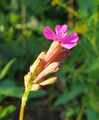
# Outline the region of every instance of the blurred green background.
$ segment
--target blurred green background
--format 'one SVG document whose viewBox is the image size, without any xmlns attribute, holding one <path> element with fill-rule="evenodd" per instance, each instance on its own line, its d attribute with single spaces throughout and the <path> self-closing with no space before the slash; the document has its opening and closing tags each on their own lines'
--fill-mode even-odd
<svg viewBox="0 0 99 120">
<path fill-rule="evenodd" d="M 75 31 L 79 34 L 80 38 L 78 46 L 74 49 L 71 52 L 68 56 L 62 63 L 62 67 L 57 73 L 59 80 L 55 85 L 49 86 L 38 92 L 34 93 L 32 92 L 29 100 L 26 107 L 25 116 L 24 120 L 86 120 L 99 120 L 99 0 L 1 0 L 0 3 L 0 120 L 18 120 L 19 112 L 21 101 L 22 94 L 24 89 L 24 82 L 23 77 L 28 71 L 29 67 L 33 62 L 41 51 L 47 50 L 51 42 L 46 40 L 45 39 L 42 33 L 44 26 L 48 25 L 53 28 L 57 24 L 68 24 L 70 32 Z"/>
</svg>

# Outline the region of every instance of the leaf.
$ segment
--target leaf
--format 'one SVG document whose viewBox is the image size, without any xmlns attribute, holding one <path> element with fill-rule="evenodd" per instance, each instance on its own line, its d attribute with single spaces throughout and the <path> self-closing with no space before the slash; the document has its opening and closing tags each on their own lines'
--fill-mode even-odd
<svg viewBox="0 0 99 120">
<path fill-rule="evenodd" d="M 90 65 L 89 63 L 89 67 L 88 65 L 85 71 L 89 73 L 96 71 L 99 69 L 99 59 L 95 59 L 93 62 L 92 61 Z"/>
<path fill-rule="evenodd" d="M 66 92 L 61 95 L 56 101 L 54 104 L 54 106 L 58 106 L 68 102 L 74 99 L 76 98 L 74 97 L 76 97 L 82 93 L 82 92 L 86 92 L 87 89 L 85 88 L 87 88 L 86 85 L 82 84 L 78 84 L 74 85 L 70 88 L 72 88 L 71 91 Z"/>
<path fill-rule="evenodd" d="M 0 73 L 0 80 L 4 78 L 8 71 L 10 67 L 15 61 L 15 59 L 11 59 L 13 60 L 9 61 Z"/>
<path fill-rule="evenodd" d="M 23 94 L 24 90 L 24 88 L 22 87 L 5 87 L 7 86 L 3 87 L 5 86 L 2 87 L 1 85 L 0 90 L 0 95 L 9 96 L 10 97 L 21 98 Z M 34 98 L 46 95 L 46 92 L 42 90 L 41 91 L 35 92 L 31 92 L 29 98 Z"/>
<path fill-rule="evenodd" d="M 14 111 L 15 111 L 16 107 L 12 105 L 11 105 L 9 106 L 8 106 L 4 108 L 0 108 L 0 118 L 6 117 L 6 116 Z"/>
<path fill-rule="evenodd" d="M 7 78 L 8 79 L 4 79 L 0 84 L 0 87 L 17 87 L 17 86 L 14 80 Z"/>
<path fill-rule="evenodd" d="M 85 8 L 91 8 L 91 10 L 97 7 L 95 6 L 98 6 L 99 4 L 98 0 L 86 0 L 88 1 L 84 0 L 77 0 L 79 7 L 84 9 Z"/>
<path fill-rule="evenodd" d="M 24 91 L 24 88 L 22 87 L 2 87 L 1 85 L 0 90 L 0 94 L 6 96 L 12 97 L 21 98 Z"/>
<path fill-rule="evenodd" d="M 41 91 L 34 92 L 30 92 L 29 98 L 35 98 L 45 96 L 47 93 L 43 90 L 39 90 Z"/>
<path fill-rule="evenodd" d="M 86 112 L 85 110 L 88 120 L 99 120 L 99 113 L 95 111 L 95 110 L 90 107 L 87 107 Z"/>
<path fill-rule="evenodd" d="M 4 25 L 6 22 L 6 17 L 1 11 L 0 13 L 0 25 Z"/>
<path fill-rule="evenodd" d="M 77 113 L 77 110 L 73 109 L 75 108 L 70 107 L 68 108 L 67 108 L 66 112 L 66 116 L 68 116 L 68 117 L 73 115 Z"/>
</svg>

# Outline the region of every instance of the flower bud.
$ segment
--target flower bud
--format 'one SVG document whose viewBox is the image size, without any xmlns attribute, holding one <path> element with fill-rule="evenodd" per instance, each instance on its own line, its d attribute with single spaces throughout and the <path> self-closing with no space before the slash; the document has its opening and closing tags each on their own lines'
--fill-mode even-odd
<svg viewBox="0 0 99 120">
<path fill-rule="evenodd" d="M 60 62 L 54 62 L 52 63 L 45 68 L 37 77 L 33 82 L 36 83 L 40 80 L 47 76 L 48 75 L 55 72 L 59 69 L 60 65 Z"/>
<path fill-rule="evenodd" d="M 59 54 L 53 59 L 56 61 L 61 61 L 62 60 L 68 55 L 69 51 L 70 50 L 65 49 L 63 50 L 61 50 Z"/>
<path fill-rule="evenodd" d="M 24 78 L 24 82 L 26 90 L 29 88 L 29 84 L 32 84 L 30 83 L 31 81 L 32 76 L 31 72 L 27 72 L 29 73 L 25 75 Z"/>
<path fill-rule="evenodd" d="M 37 91 L 41 88 L 39 84 L 33 84 L 31 88 L 31 91 Z"/>
<path fill-rule="evenodd" d="M 34 73 L 34 72 L 39 65 L 40 68 L 40 64 L 43 59 L 45 55 L 45 52 L 41 52 L 39 56 L 37 58 L 33 64 L 33 65 L 30 66 L 30 72 L 33 73 Z"/>
<path fill-rule="evenodd" d="M 53 41 L 49 49 L 44 58 L 44 59 L 47 63 L 50 59 L 52 59 L 55 54 L 57 54 L 58 50 L 59 52 L 62 47 L 59 42 L 54 41 L 54 43 Z"/>
<path fill-rule="evenodd" d="M 42 86 L 53 84 L 57 81 L 58 78 L 56 77 L 52 77 L 48 79 L 43 81 L 43 82 L 40 83 L 41 87 Z"/>
</svg>

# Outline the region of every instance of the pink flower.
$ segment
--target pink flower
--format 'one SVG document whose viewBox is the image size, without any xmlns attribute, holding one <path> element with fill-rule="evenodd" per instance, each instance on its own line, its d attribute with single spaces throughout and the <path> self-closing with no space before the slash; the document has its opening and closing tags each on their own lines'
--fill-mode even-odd
<svg viewBox="0 0 99 120">
<path fill-rule="evenodd" d="M 60 42 L 61 46 L 67 49 L 71 49 L 76 46 L 79 38 L 76 32 L 74 32 L 70 35 L 67 35 L 68 29 L 67 25 L 61 25 L 63 26 L 59 25 L 56 25 L 55 30 L 55 34 L 49 26 L 46 26 L 43 31 L 43 33 L 45 37 L 46 38 L 50 40 L 56 41 Z"/>
</svg>

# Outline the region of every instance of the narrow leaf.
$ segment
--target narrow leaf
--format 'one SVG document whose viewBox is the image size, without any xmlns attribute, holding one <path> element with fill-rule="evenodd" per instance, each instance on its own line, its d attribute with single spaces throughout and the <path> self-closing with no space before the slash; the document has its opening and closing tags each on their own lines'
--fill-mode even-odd
<svg viewBox="0 0 99 120">
<path fill-rule="evenodd" d="M 8 62 L 0 73 L 0 80 L 4 78 L 8 71 L 10 67 L 15 61 L 15 59 L 12 59 L 12 60 Z"/>
</svg>

